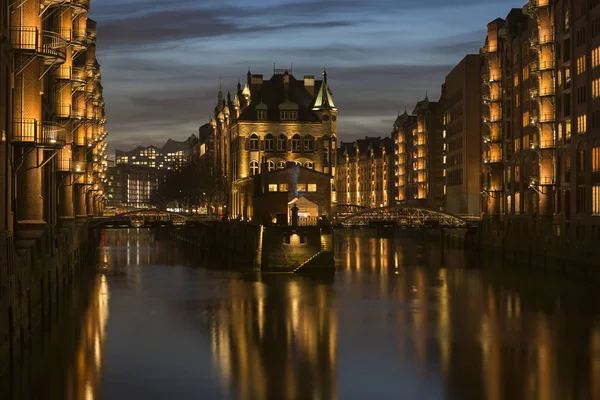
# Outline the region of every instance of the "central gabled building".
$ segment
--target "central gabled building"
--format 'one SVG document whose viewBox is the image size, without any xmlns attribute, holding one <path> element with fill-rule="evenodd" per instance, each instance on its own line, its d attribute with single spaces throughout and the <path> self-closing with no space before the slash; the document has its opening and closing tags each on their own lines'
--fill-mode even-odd
<svg viewBox="0 0 600 400">
<path fill-rule="evenodd" d="M 322 80 L 315 80 L 314 76 L 305 76 L 303 80 L 298 80 L 287 70 L 274 70 L 273 76 L 268 80 L 264 80 L 262 75 L 248 73 L 247 83 L 243 89 L 238 84 L 238 92 L 232 103 L 231 116 L 223 114 L 223 120 L 216 123 L 229 126 L 230 157 L 225 175 L 229 176 L 231 181 L 230 208 L 229 216 L 233 218 L 253 219 L 254 176 L 285 168 L 288 162 L 293 162 L 300 166 L 329 176 L 328 186 L 317 190 L 330 193 L 330 203 L 323 210 L 323 214 L 331 214 L 331 203 L 336 202 L 334 183 L 336 160 L 337 110 L 327 83 L 327 74 L 323 71 Z"/>
</svg>

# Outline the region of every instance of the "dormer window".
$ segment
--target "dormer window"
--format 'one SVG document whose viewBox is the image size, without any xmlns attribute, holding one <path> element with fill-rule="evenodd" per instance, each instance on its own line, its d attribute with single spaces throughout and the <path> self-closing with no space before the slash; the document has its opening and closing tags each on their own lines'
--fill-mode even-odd
<svg viewBox="0 0 600 400">
<path fill-rule="evenodd" d="M 257 120 L 267 120 L 267 112 L 268 108 L 267 105 L 262 102 L 262 99 L 260 103 L 256 105 L 256 112 Z"/>
<path fill-rule="evenodd" d="M 298 121 L 298 105 L 291 101 L 286 99 L 284 102 L 279 105 L 280 117 L 280 121 Z"/>
<path fill-rule="evenodd" d="M 280 114 L 280 119 L 283 121 L 296 121 L 298 118 L 298 112 L 296 111 L 281 111 Z"/>
</svg>

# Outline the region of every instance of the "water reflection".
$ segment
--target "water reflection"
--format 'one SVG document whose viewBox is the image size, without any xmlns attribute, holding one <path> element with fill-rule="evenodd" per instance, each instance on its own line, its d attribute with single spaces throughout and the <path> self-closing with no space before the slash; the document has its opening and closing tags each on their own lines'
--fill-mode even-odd
<svg viewBox="0 0 600 400">
<path fill-rule="evenodd" d="M 335 398 L 335 374 L 337 326 L 335 316 L 332 291 L 330 283 L 292 277 L 267 277 L 253 281 L 233 280 L 227 285 L 226 293 L 216 305 L 216 310 L 210 314 L 211 346 L 214 360 L 219 372 L 221 383 L 226 391 L 233 390 L 233 397 L 243 399 L 296 399 L 311 398 L 318 399 Z"/>
<path fill-rule="evenodd" d="M 336 278 L 321 279 L 293 276 L 234 272 L 215 268 L 186 268 L 182 255 L 166 238 L 147 230 L 106 231 L 98 255 L 98 267 L 103 270 L 86 293 L 88 304 L 45 340 L 42 374 L 22 374 L 12 380 L 12 395 L 0 398 L 115 399 L 145 398 L 275 399 L 419 398 L 434 399 L 600 399 L 600 315 L 596 308 L 599 298 L 594 286 L 515 268 L 504 269 L 498 262 L 454 250 L 445 250 L 420 238 L 377 238 L 363 232 L 339 232 L 335 237 Z"/>
</svg>

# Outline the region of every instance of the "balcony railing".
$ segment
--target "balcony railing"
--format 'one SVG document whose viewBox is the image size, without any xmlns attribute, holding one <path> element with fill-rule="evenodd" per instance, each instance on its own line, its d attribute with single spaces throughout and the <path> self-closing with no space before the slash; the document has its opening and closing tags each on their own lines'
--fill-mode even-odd
<svg viewBox="0 0 600 400">
<path fill-rule="evenodd" d="M 484 155 L 483 158 L 483 162 L 487 164 L 490 163 L 495 163 L 502 162 L 502 156 L 497 154 L 495 155 Z"/>
<path fill-rule="evenodd" d="M 58 118 L 60 118 L 67 119 L 71 117 L 71 105 L 65 104 L 57 104 L 56 109 L 56 113 Z"/>
<path fill-rule="evenodd" d="M 71 76 L 72 75 L 71 79 L 75 90 L 81 90 L 85 88 L 86 82 L 86 72 L 84 68 L 82 67 L 73 67 Z"/>
<path fill-rule="evenodd" d="M 76 50 L 81 50 L 86 48 L 87 47 L 88 39 L 87 33 L 84 31 L 74 30 L 71 34 L 71 39 L 70 41 L 73 46 Z"/>
<path fill-rule="evenodd" d="M 72 70 L 71 66 L 66 65 L 62 65 L 56 70 L 55 74 L 55 78 L 58 80 L 67 80 L 67 81 L 72 79 Z"/>
<path fill-rule="evenodd" d="M 547 185 L 552 185 L 554 184 L 554 180 L 552 176 L 537 176 L 535 175 L 530 178 L 531 179 L 530 186 Z"/>
<path fill-rule="evenodd" d="M 30 143 L 39 147 L 55 147 L 59 148 L 65 146 L 65 130 L 57 124 L 53 122 L 41 122 L 34 119 L 13 120 L 13 132 L 12 141 L 16 143 Z"/>
<path fill-rule="evenodd" d="M 57 168 L 59 172 L 69 172 L 77 174 L 85 174 L 87 169 L 87 162 L 83 161 L 77 161 L 69 159 L 59 159 L 57 163 Z"/>
<path fill-rule="evenodd" d="M 553 44 L 555 40 L 555 36 L 553 31 L 548 31 L 544 32 L 540 32 L 539 34 L 535 35 L 530 38 L 530 43 L 532 47 L 534 47 Z"/>
<path fill-rule="evenodd" d="M 77 13 L 81 13 L 89 11 L 90 7 L 90 0 L 70 0 L 69 2 L 72 9 Z"/>
<path fill-rule="evenodd" d="M 41 57 L 48 63 L 65 62 L 65 51 L 67 43 L 61 35 L 50 31 L 40 31 L 35 27 L 15 27 L 10 29 L 12 47 L 18 50 L 33 53 Z"/>
<path fill-rule="evenodd" d="M 46 7 L 50 7 L 59 5 L 65 2 L 63 1 L 65 0 L 42 0 L 41 3 L 41 4 L 44 8 Z"/>
<path fill-rule="evenodd" d="M 552 86 L 548 87 L 545 87 L 540 89 L 536 88 L 530 88 L 529 91 L 531 98 L 546 97 L 555 95 L 555 88 Z"/>
</svg>

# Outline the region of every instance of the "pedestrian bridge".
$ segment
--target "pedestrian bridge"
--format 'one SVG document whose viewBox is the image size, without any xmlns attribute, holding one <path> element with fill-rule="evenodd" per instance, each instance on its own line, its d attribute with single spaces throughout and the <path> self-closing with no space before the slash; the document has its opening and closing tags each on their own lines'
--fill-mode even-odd
<svg viewBox="0 0 600 400">
<path fill-rule="evenodd" d="M 341 205 L 341 210 L 338 205 L 337 221 L 340 226 L 348 228 L 387 225 L 409 228 L 430 228 L 435 227 L 458 228 L 467 228 L 470 224 L 464 218 L 443 212 L 420 207 L 415 207 L 404 205 L 400 205 L 378 208 L 368 209 L 362 206 L 345 205 Z M 351 214 L 347 213 L 353 210 L 356 211 Z"/>
<path fill-rule="evenodd" d="M 193 218 L 182 214 L 172 212 L 160 211 L 156 209 L 139 209 L 95 218 L 92 223 L 93 227 L 110 228 L 133 228 L 164 226 L 180 226 L 188 224 Z"/>
</svg>

